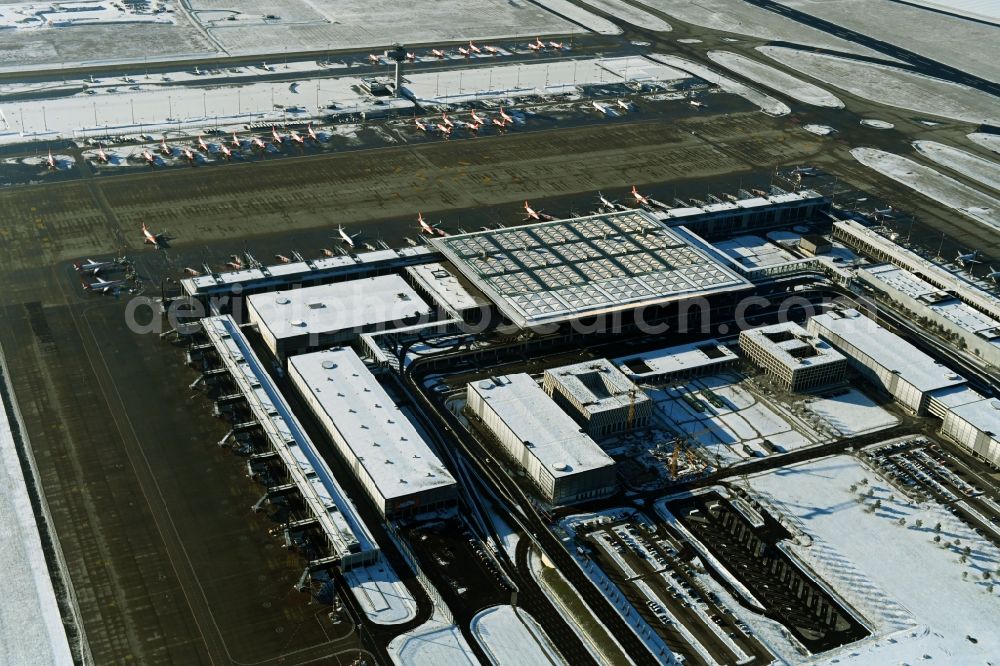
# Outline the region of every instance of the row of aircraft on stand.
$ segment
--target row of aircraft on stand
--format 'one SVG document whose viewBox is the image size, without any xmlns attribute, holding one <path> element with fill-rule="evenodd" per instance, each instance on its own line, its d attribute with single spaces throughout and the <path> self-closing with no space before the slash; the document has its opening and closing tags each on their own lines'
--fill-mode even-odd
<svg viewBox="0 0 1000 666">
<path fill-rule="evenodd" d="M 478 46 L 471 39 L 466 46 L 458 46 L 457 55 L 467 58 L 480 55 L 498 56 L 502 53 L 500 49 L 491 45 Z M 558 51 L 566 48 L 564 42 L 549 41 L 545 43 L 537 37 L 535 41 L 527 44 L 529 50 L 537 52 L 553 49 Z M 430 53 L 434 58 L 445 59 L 449 54 L 444 49 L 432 48 Z M 377 54 L 369 54 L 368 59 L 374 66 L 383 64 L 384 56 Z M 412 52 L 406 52 L 406 60 L 412 62 L 417 61 L 417 55 Z"/>
<path fill-rule="evenodd" d="M 243 139 L 234 130 L 231 141 L 217 143 L 218 151 L 228 161 L 246 149 L 266 152 L 269 145 L 279 146 L 293 144 L 303 148 L 309 141 L 322 144 L 322 139 L 310 122 L 304 135 L 292 129 L 286 135 L 279 132 L 276 126 L 272 126 L 269 141 L 255 134 Z M 199 134 L 193 151 L 190 146 L 173 147 L 167 144 L 165 137 L 161 139 L 157 152 L 166 157 L 183 157 L 193 165 L 197 160 L 199 154 L 208 154 L 212 152 L 212 146 Z M 157 165 L 157 156 L 148 149 L 144 148 L 141 153 L 142 159 L 151 166 Z M 98 161 L 104 163 L 109 160 L 99 143 Z"/>
<path fill-rule="evenodd" d="M 454 128 L 463 128 L 472 132 L 478 132 L 483 125 L 492 124 L 500 129 L 504 129 L 515 124 L 514 118 L 504 110 L 504 106 L 501 106 L 497 117 L 490 118 L 483 116 L 472 110 L 470 114 L 470 121 L 449 118 L 447 112 L 442 112 L 440 122 L 425 122 L 418 118 L 414 118 L 414 123 L 417 128 L 427 133 L 437 132 L 444 136 L 450 136 Z"/>
</svg>

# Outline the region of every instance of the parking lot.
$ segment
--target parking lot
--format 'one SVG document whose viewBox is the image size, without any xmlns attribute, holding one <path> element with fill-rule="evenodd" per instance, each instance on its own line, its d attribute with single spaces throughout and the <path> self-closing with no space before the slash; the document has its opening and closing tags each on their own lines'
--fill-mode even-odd
<svg viewBox="0 0 1000 666">
<path fill-rule="evenodd" d="M 973 528 L 975 532 L 1000 546 L 1000 494 L 994 480 L 983 470 L 978 472 L 976 462 L 964 460 L 946 448 L 923 438 L 895 442 L 865 450 L 863 455 L 907 495 L 915 500 L 938 502 Z"/>
<path fill-rule="evenodd" d="M 724 606 L 718 596 L 699 581 L 690 561 L 693 553 L 678 535 L 662 524 L 658 525 L 637 513 L 632 519 L 616 520 L 604 516 L 579 526 L 577 536 L 587 558 L 597 565 L 624 595 L 638 613 L 675 654 L 683 655 L 687 663 L 698 664 L 723 663 L 741 663 L 751 659 L 769 661 L 772 657 L 766 648 L 752 636 L 749 628 L 733 616 L 732 611 Z"/>
</svg>

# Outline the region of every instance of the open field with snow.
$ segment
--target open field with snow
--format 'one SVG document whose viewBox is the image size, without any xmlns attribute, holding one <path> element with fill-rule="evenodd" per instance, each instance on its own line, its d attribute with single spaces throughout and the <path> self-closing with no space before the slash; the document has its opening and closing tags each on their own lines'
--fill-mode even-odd
<svg viewBox="0 0 1000 666">
<path fill-rule="evenodd" d="M 879 53 L 867 48 L 839 38 L 762 8 L 756 7 L 741 0 L 700 0 L 694 3 L 687 0 L 641 0 L 641 4 L 693 25 L 773 41 L 782 41 L 858 54 L 881 57 Z"/>
<path fill-rule="evenodd" d="M 719 466 L 737 463 L 745 459 L 770 454 L 769 445 L 781 452 L 803 447 L 821 441 L 822 437 L 810 424 L 750 392 L 736 375 L 727 374 L 696 379 L 683 385 L 660 388 L 645 387 L 645 391 L 654 402 L 654 413 L 666 426 L 687 436 L 690 444 L 703 449 L 706 457 Z"/>
<path fill-rule="evenodd" d="M 995 628 L 995 618 L 1000 616 L 1000 593 L 991 582 L 1000 567 L 1000 551 L 939 504 L 912 502 L 872 469 L 851 456 L 841 455 L 762 474 L 749 479 L 749 485 L 767 502 L 790 517 L 811 539 L 787 547 L 807 563 L 875 627 L 874 636 L 823 655 L 823 662 L 857 665 L 928 662 L 947 664 L 989 664 L 1000 651 L 1000 635 Z"/>
<path fill-rule="evenodd" d="M 1000 27 L 943 15 L 891 0 L 777 0 L 780 4 L 831 22 L 857 32 L 894 45 L 977 76 L 993 81 L 1000 81 L 1000 66 L 990 45 L 1000 43 Z"/>
<path fill-rule="evenodd" d="M 1000 164 L 956 148 L 932 141 L 916 141 L 912 144 L 924 156 L 937 163 L 1000 192 Z"/>
<path fill-rule="evenodd" d="M 1000 135 L 983 133 L 979 132 L 975 132 L 967 135 L 967 137 L 973 142 L 993 152 L 1000 154 Z"/>
<path fill-rule="evenodd" d="M 32 6 L 27 4 L 0 5 L 0 70 L 56 68 L 91 64 L 156 62 L 227 55 L 270 55 L 277 58 L 286 53 L 386 47 L 395 42 L 414 44 L 503 38 L 526 42 L 538 36 L 584 34 L 586 29 L 528 1 L 453 0 L 405 5 L 384 0 L 345 0 L 335 3 L 315 3 L 304 0 L 251 0 L 236 3 L 229 0 L 195 0 L 187 5 L 169 1 L 172 12 L 146 15 L 116 9 L 109 0 L 96 3 L 106 8 L 79 24 L 27 29 L 4 29 L 5 20 L 13 25 L 14 9 Z M 567 9 L 566 15 L 607 35 L 621 32 L 612 24 L 562 0 L 550 0 L 553 10 Z M 128 30 L 128 39 L 122 39 L 122 30 Z"/>
<path fill-rule="evenodd" d="M 721 74 L 715 70 L 695 62 L 675 56 L 663 54 L 650 54 L 651 58 L 673 67 L 683 70 L 708 82 L 717 85 L 723 90 L 743 97 L 760 108 L 765 114 L 776 116 L 788 115 L 791 111 L 787 105 L 773 97 Z"/>
<path fill-rule="evenodd" d="M 317 3 L 306 0 L 191 0 L 191 10 L 196 18 L 207 16 L 202 22 L 207 31 L 227 54 L 242 55 L 270 52 L 364 48 L 390 45 L 396 42 L 406 44 L 514 37 L 526 42 L 538 35 L 583 33 L 583 29 L 530 2 L 447 0 L 430 3 L 401 4 L 387 0 L 340 0 L 335 3 Z M 237 20 L 217 20 L 219 12 L 230 13 Z M 267 15 L 278 16 L 279 20 L 267 19 Z"/>
<path fill-rule="evenodd" d="M 992 0 L 907 0 L 911 4 L 938 10 L 1000 25 L 1000 6 Z"/>
<path fill-rule="evenodd" d="M 1000 99 L 989 94 L 961 85 L 906 71 L 895 67 L 861 62 L 835 56 L 776 46 L 759 46 L 758 51 L 790 68 L 868 100 L 926 114 L 972 123 L 1000 124 Z"/>
<path fill-rule="evenodd" d="M 622 30 L 617 25 L 606 19 L 588 11 L 568 0 L 539 0 L 537 4 L 545 7 L 551 11 L 582 25 L 591 30 L 600 34 L 611 35 L 621 34 Z"/>
<path fill-rule="evenodd" d="M 859 162 L 912 189 L 987 226 L 1000 230 L 1000 200 L 965 185 L 930 168 L 904 157 L 872 148 L 855 148 L 850 152 Z"/>
<path fill-rule="evenodd" d="M 4 538 L 0 543 L 0 565 L 4 570 L 3 602 L 0 606 L 0 663 L 30 666 L 44 666 L 72 663 L 69 645 L 47 565 L 34 515 L 4 404 L 0 404 L 0 460 L 3 472 L 0 487 L 0 518 L 4 527 Z M 4 376 L 8 369 L 3 365 Z"/>
<path fill-rule="evenodd" d="M 732 71 L 803 103 L 815 106 L 834 108 L 843 108 L 844 104 L 840 99 L 820 87 L 799 79 L 773 67 L 735 53 L 723 51 L 711 51 L 707 54 L 710 60 Z"/>
<path fill-rule="evenodd" d="M 480 612 L 471 620 L 470 627 L 494 666 L 543 666 L 547 664 L 554 666 L 566 664 L 540 626 L 527 612 L 508 605 L 492 606 Z"/>
<path fill-rule="evenodd" d="M 842 395 L 831 397 L 821 397 L 804 401 L 803 407 L 807 417 L 816 419 L 823 427 L 831 429 L 841 437 L 850 437 L 893 427 L 899 420 L 856 389 L 849 389 Z"/>
<path fill-rule="evenodd" d="M 672 30 L 671 26 L 666 21 L 623 0 L 585 0 L 586 4 L 594 8 L 601 10 L 626 22 L 651 30 L 661 32 L 668 32 Z"/>
</svg>

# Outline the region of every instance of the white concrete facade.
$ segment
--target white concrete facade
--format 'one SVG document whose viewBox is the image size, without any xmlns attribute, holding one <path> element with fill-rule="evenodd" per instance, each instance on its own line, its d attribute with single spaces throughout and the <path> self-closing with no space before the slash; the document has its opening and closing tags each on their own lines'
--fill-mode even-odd
<svg viewBox="0 0 1000 666">
<path fill-rule="evenodd" d="M 1000 399 L 984 399 L 955 407 L 945 413 L 942 426 L 942 433 L 969 450 L 977 456 L 984 459 L 994 466 L 1000 466 Z"/>
<path fill-rule="evenodd" d="M 499 441 L 504 450 L 519 463 L 549 502 L 559 505 L 607 496 L 615 491 L 617 482 L 615 463 L 538 385 L 528 374 L 516 374 L 472 382 L 467 387 L 467 408 Z"/>
<path fill-rule="evenodd" d="M 797 392 L 811 391 L 841 381 L 846 377 L 847 359 L 832 347 L 794 322 L 786 322 L 775 325 L 741 331 L 739 338 L 741 349 L 750 360 L 776 378 L 786 390 Z"/>
</svg>

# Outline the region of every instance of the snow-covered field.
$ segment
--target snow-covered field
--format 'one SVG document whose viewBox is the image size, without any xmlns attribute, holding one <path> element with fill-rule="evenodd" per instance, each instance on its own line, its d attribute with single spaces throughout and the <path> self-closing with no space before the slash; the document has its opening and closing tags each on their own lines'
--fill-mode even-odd
<svg viewBox="0 0 1000 666">
<path fill-rule="evenodd" d="M 98 22 L 47 29 L 6 29 L 0 16 L 0 70 L 51 68 L 103 63 L 147 63 L 231 55 L 256 55 L 278 57 L 285 53 L 316 50 L 381 48 L 396 42 L 413 44 L 509 38 L 524 44 L 537 36 L 583 34 L 589 29 L 611 35 L 621 32 L 615 25 L 565 0 L 547 0 L 551 8 L 582 24 L 573 23 L 534 3 L 521 0 L 450 0 L 404 5 L 386 0 L 340 0 L 335 3 L 319 3 L 308 0 L 247 0 L 237 3 L 226 0 L 194 0 L 189 3 L 168 1 L 173 13 L 152 15 L 171 23 L 151 23 L 146 16 L 130 13 L 127 27 L 115 22 L 112 12 L 123 13 L 109 0 L 99 2 L 108 8 Z M 9 10 L 9 5 L 0 5 L 0 11 Z M 30 6 L 14 3 L 13 8 Z"/>
<path fill-rule="evenodd" d="M 554 666 L 560 666 L 566 663 L 538 624 L 527 612 L 508 605 L 499 605 L 484 609 L 474 616 L 470 624 L 471 630 L 494 666 L 543 666 L 547 664 Z"/>
<path fill-rule="evenodd" d="M 996 190 L 1000 190 L 1000 164 L 956 148 L 932 141 L 916 141 L 912 144 L 922 155 L 939 164 Z"/>
<path fill-rule="evenodd" d="M 971 18 L 994 23 L 1000 25 L 1000 5 L 994 0 L 908 0 L 909 3 Z"/>
<path fill-rule="evenodd" d="M 708 56 L 712 61 L 745 77 L 753 80 L 803 103 L 815 106 L 834 108 L 843 108 L 844 104 L 841 100 L 824 89 L 795 77 L 773 67 L 735 53 L 723 51 L 709 51 Z"/>
<path fill-rule="evenodd" d="M 908 187 L 987 226 L 1000 230 L 1000 200 L 965 185 L 930 168 L 904 157 L 872 148 L 855 148 L 850 152 L 859 162 Z"/>
<path fill-rule="evenodd" d="M 695 3 L 688 0 L 640 0 L 642 4 L 693 25 L 750 36 L 772 41 L 782 41 L 872 56 L 881 56 L 878 52 L 831 35 L 775 13 L 740 0 L 699 0 Z"/>
<path fill-rule="evenodd" d="M 37 526 L 16 450 L 6 409 L 0 403 L 0 467 L 2 474 L 0 481 L 0 522 L 3 526 L 4 537 L 0 542 L 0 565 L 3 571 L 3 598 L 0 604 L 0 663 L 30 666 L 68 665 L 73 663 L 66 635 L 42 548 Z"/>
<path fill-rule="evenodd" d="M 584 33 L 583 29 L 530 2 L 451 0 L 402 4 L 388 0 L 339 0 L 335 3 L 312 2 L 308 0 L 247 0 L 237 3 L 227 0 L 191 0 L 190 7 L 197 18 L 205 11 L 211 11 L 203 26 L 225 52 L 234 55 L 314 50 L 363 48 L 385 46 L 395 43 L 409 44 L 508 38 L 528 42 L 538 35 Z M 216 20 L 218 11 L 235 11 L 235 21 Z M 279 21 L 265 18 L 268 14 L 279 16 Z"/>
<path fill-rule="evenodd" d="M 588 11 L 568 0 L 538 0 L 538 4 L 543 6 L 551 11 L 578 23 L 595 32 L 607 35 L 616 35 L 622 32 L 621 28 L 606 19 Z"/>
<path fill-rule="evenodd" d="M 687 434 L 690 444 L 703 448 L 706 456 L 718 465 L 734 464 L 751 457 L 768 455 L 764 439 L 783 452 L 810 445 L 820 440 L 819 433 L 805 421 L 760 399 L 738 383 L 735 376 L 719 375 L 695 379 L 680 387 L 659 388 L 645 387 L 646 392 L 654 402 L 654 409 L 657 415 L 669 428 Z M 702 411 L 693 406 L 692 401 L 697 402 Z"/>
<path fill-rule="evenodd" d="M 820 420 L 824 426 L 834 429 L 840 437 L 849 437 L 884 429 L 895 426 L 899 420 L 856 389 L 849 389 L 846 394 L 829 398 L 818 398 L 806 401 L 804 405 L 805 411 Z"/>
<path fill-rule="evenodd" d="M 789 545 L 788 549 L 803 559 L 876 628 L 873 637 L 821 655 L 821 662 L 860 665 L 928 662 L 946 664 L 990 664 L 1000 652 L 1000 632 L 996 632 L 996 618 L 1000 616 L 1000 590 L 993 587 L 1000 563 L 1000 551 L 939 504 L 911 502 L 872 469 L 851 456 L 841 455 L 772 471 L 749 479 L 749 484 L 765 501 L 789 516 L 811 539 L 811 545 Z"/>
<path fill-rule="evenodd" d="M 585 0 L 586 4 L 603 11 L 624 21 L 650 30 L 661 32 L 668 32 L 672 30 L 671 26 L 659 17 L 630 4 L 624 0 Z"/>
<path fill-rule="evenodd" d="M 1000 135 L 976 132 L 966 135 L 973 142 L 996 153 L 1000 154 Z"/>
<path fill-rule="evenodd" d="M 632 82 L 666 82 L 691 78 L 685 72 L 639 56 L 604 59 L 580 59 L 521 64 L 498 65 L 473 69 L 408 74 L 406 88 L 419 100 L 440 103 L 454 103 L 475 99 L 504 98 L 526 95 L 547 95 L 576 92 L 577 86 Z"/>
<path fill-rule="evenodd" d="M 680 57 L 663 54 L 651 54 L 651 58 L 673 67 L 683 70 L 708 82 L 717 85 L 723 90 L 743 97 L 760 108 L 766 114 L 776 116 L 788 115 L 791 111 L 787 105 L 771 96 L 734 80 L 708 67 Z"/>
<path fill-rule="evenodd" d="M 944 117 L 971 123 L 1000 124 L 1000 99 L 989 94 L 958 84 L 910 72 L 894 67 L 864 62 L 791 48 L 774 46 L 759 46 L 757 50 L 784 65 L 868 100 L 930 115 Z"/>
<path fill-rule="evenodd" d="M 989 48 L 989 44 L 1000 44 L 1000 28 L 929 11 L 892 0 L 777 0 L 783 5 L 829 21 L 835 24 L 888 43 L 992 81 L 1000 81 L 1000 68 L 995 57 L 995 49 Z"/>
</svg>

